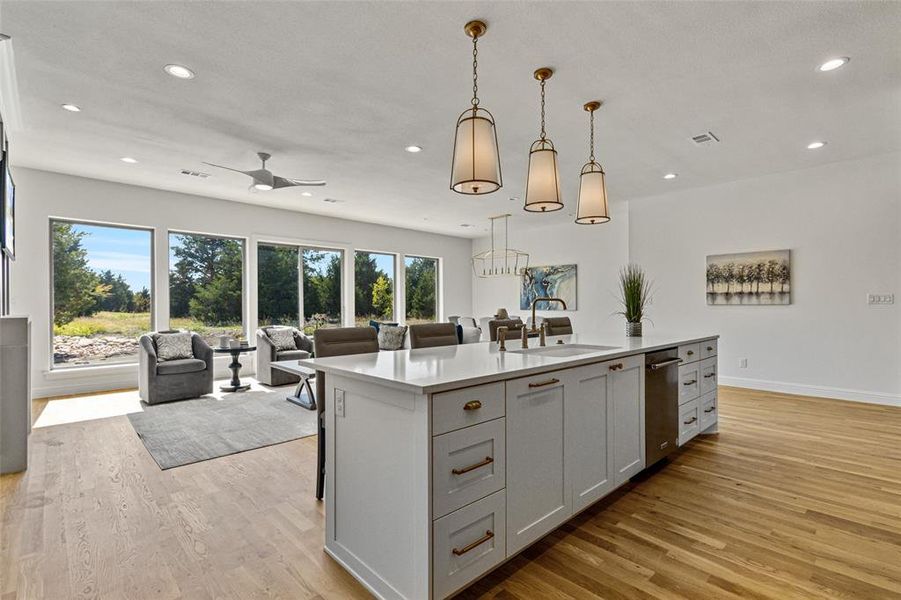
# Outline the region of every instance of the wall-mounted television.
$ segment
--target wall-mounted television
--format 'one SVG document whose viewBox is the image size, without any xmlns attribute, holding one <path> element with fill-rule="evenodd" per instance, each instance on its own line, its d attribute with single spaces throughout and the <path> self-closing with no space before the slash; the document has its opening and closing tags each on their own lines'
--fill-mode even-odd
<svg viewBox="0 0 901 600">
<path fill-rule="evenodd" d="M 0 164 L 0 206 L 2 206 L 2 223 L 0 223 L 0 245 L 3 251 L 11 258 L 15 259 L 15 186 L 10 171 L 9 166 L 8 153 Z"/>
</svg>

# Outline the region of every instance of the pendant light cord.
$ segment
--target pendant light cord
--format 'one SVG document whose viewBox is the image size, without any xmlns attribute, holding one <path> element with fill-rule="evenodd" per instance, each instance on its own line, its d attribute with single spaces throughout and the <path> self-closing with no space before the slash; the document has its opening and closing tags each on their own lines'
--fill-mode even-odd
<svg viewBox="0 0 901 600">
<path fill-rule="evenodd" d="M 595 157 L 594 153 L 595 145 L 594 115 L 593 109 L 590 113 L 590 153 L 589 160 L 592 164 L 595 162 Z"/>
<path fill-rule="evenodd" d="M 473 97 L 471 102 L 474 110 L 479 106 L 479 100 L 477 95 L 478 91 L 477 70 L 478 63 L 477 58 L 478 51 L 477 46 L 478 36 L 473 36 Z"/>
<path fill-rule="evenodd" d="M 546 81 L 542 78 L 540 81 L 541 99 L 541 111 L 540 134 L 540 138 L 543 142 L 546 138 L 545 123 L 545 85 Z"/>
</svg>

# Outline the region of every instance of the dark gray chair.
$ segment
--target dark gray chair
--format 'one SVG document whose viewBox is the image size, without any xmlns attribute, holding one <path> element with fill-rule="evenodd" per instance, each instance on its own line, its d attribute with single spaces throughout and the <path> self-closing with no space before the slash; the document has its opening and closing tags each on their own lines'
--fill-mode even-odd
<svg viewBox="0 0 901 600">
<path fill-rule="evenodd" d="M 314 337 L 315 359 L 337 356 L 380 352 L 376 328 L 364 327 L 318 329 Z M 325 380 L 325 374 L 317 370 L 315 380 L 315 399 L 318 416 L 318 426 L 317 462 L 318 468 L 316 494 L 317 499 L 322 500 L 325 474 L 325 422 L 324 418 Z"/>
<path fill-rule="evenodd" d="M 139 396 L 147 405 L 199 397 L 213 392 L 213 350 L 197 333 L 192 333 L 192 358 L 163 361 L 158 360 L 154 334 L 145 334 L 140 337 L 139 358 Z"/>
<path fill-rule="evenodd" d="M 430 323 L 426 324 L 412 325 L 409 328 L 410 349 L 435 347 L 442 346 L 457 345 L 459 341 L 457 333 L 457 325 L 453 323 Z"/>
<path fill-rule="evenodd" d="M 543 321 L 547 327 L 546 331 L 546 335 L 550 336 L 574 334 L 570 319 L 569 317 L 545 317 Z"/>
<path fill-rule="evenodd" d="M 493 319 L 488 322 L 489 332 L 489 337 L 490 341 L 495 342 L 497 341 L 497 331 L 499 327 L 505 326 L 511 331 L 518 330 L 525 326 L 521 319 L 521 318 L 517 317 L 512 319 Z M 507 337 L 513 337 L 512 335 Z"/>
<path fill-rule="evenodd" d="M 297 376 L 282 370 L 270 367 L 272 362 L 288 360 L 298 360 L 310 357 L 314 345 L 310 339 L 296 328 L 288 327 L 273 326 L 258 329 L 256 333 L 256 377 L 259 382 L 269 386 L 278 386 L 298 383 L 301 379 Z M 272 329 L 292 329 L 295 345 L 294 349 L 278 350 L 269 335 Z"/>
</svg>

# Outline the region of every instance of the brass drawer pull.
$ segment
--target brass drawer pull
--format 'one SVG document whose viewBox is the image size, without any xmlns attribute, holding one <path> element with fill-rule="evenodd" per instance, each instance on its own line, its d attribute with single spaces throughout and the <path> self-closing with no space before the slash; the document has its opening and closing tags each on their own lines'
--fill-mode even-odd
<svg viewBox="0 0 901 600">
<path fill-rule="evenodd" d="M 693 385 L 697 383 L 697 380 L 695 379 L 692 380 L 684 382 L 683 383 L 684 386 L 689 386 Z"/>
<path fill-rule="evenodd" d="M 709 413 L 714 411 L 716 410 L 716 406 L 713 406 L 709 408 L 704 410 L 705 413 Z"/>
<path fill-rule="evenodd" d="M 708 346 L 707 345 L 706 350 L 709 352 L 713 351 L 713 347 L 712 346 Z"/>
<path fill-rule="evenodd" d="M 483 537 L 469 544 L 461 549 L 453 548 L 452 553 L 457 556 L 461 556 L 493 538 L 495 534 L 491 530 L 487 530 Z"/>
<path fill-rule="evenodd" d="M 613 365 L 612 365 L 608 368 L 612 371 L 621 369 L 624 367 L 623 363 L 618 363 Z"/>
<path fill-rule="evenodd" d="M 704 378 L 708 378 L 715 377 L 716 374 L 715 373 L 711 373 L 703 376 Z"/>
<path fill-rule="evenodd" d="M 536 388 L 554 384 L 559 383 L 560 380 L 556 378 L 553 378 L 542 382 L 534 383 L 528 383 L 529 388 Z"/>
<path fill-rule="evenodd" d="M 688 356 L 691 356 L 695 353 L 691 350 L 688 350 L 687 353 Z"/>
<path fill-rule="evenodd" d="M 463 468 L 455 468 L 451 470 L 454 475 L 461 475 L 488 465 L 493 463 L 494 459 L 491 457 L 486 457 L 483 461 Z"/>
<path fill-rule="evenodd" d="M 466 402 L 462 408 L 466 411 L 471 411 L 481 409 L 482 405 L 481 401 L 477 400 L 471 400 L 473 401 Z"/>
<path fill-rule="evenodd" d="M 691 419 L 687 421 L 683 421 L 683 424 L 688 425 L 689 425 L 697 421 L 697 417 L 692 417 Z"/>
</svg>

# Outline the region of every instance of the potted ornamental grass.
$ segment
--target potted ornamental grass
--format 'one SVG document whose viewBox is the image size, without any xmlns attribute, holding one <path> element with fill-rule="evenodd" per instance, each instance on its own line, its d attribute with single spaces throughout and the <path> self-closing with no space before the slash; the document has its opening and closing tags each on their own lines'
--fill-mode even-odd
<svg viewBox="0 0 901 600">
<path fill-rule="evenodd" d="M 631 337 L 638 337 L 642 335 L 642 322 L 646 315 L 646 310 L 651 300 L 651 291 L 652 285 L 646 274 L 640 266 L 633 264 L 629 264 L 622 268 L 619 275 L 621 311 L 615 313 L 622 315 L 626 320 L 626 336 Z"/>
</svg>

